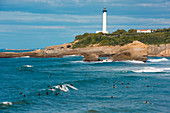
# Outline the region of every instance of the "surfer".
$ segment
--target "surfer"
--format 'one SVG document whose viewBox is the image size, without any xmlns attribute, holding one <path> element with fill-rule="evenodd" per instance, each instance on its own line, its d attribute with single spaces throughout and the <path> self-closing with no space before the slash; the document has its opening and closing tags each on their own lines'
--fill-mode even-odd
<svg viewBox="0 0 170 113">
<path fill-rule="evenodd" d="M 46 92 L 46 96 L 47 95 L 50 93 Z"/>
<path fill-rule="evenodd" d="M 150 103 L 146 101 L 144 103 L 148 104 Z"/>
<path fill-rule="evenodd" d="M 51 77 L 52 73 L 50 73 L 49 78 Z"/>
<path fill-rule="evenodd" d="M 38 93 L 38 96 L 40 96 L 40 93 Z"/>
<path fill-rule="evenodd" d="M 19 93 L 22 94 L 22 92 Z"/>
<path fill-rule="evenodd" d="M 25 94 L 22 95 L 25 97 Z"/>
</svg>

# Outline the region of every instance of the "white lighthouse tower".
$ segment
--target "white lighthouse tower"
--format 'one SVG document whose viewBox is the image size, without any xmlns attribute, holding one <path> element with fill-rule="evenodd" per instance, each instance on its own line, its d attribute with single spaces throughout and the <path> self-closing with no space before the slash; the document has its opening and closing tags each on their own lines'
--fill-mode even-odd
<svg viewBox="0 0 170 113">
<path fill-rule="evenodd" d="M 107 30 L 107 12 L 106 7 L 104 7 L 103 12 L 103 31 L 96 31 L 96 33 L 102 32 L 103 33 L 109 33 Z"/>
</svg>

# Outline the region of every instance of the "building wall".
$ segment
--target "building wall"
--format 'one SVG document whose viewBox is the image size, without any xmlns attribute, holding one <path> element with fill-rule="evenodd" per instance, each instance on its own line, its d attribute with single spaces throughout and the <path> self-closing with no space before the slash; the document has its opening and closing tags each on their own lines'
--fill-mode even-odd
<svg viewBox="0 0 170 113">
<path fill-rule="evenodd" d="M 137 33 L 150 33 L 154 32 L 150 29 L 146 30 L 137 30 Z"/>
</svg>

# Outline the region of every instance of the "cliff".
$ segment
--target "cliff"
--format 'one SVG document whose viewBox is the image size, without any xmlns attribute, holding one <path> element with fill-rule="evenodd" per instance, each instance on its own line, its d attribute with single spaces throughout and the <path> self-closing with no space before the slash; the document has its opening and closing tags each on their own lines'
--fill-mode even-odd
<svg viewBox="0 0 170 113">
<path fill-rule="evenodd" d="M 148 47 L 148 56 L 159 56 L 170 57 L 170 44 L 161 44 L 159 45 L 147 45 Z"/>
<path fill-rule="evenodd" d="M 145 63 L 147 60 L 147 56 L 146 58 L 147 54 L 147 46 L 144 44 L 138 41 L 134 41 L 133 43 L 130 43 L 126 45 L 120 47 L 120 48 L 119 52 L 114 55 L 112 55 L 109 59 L 109 60 L 116 61 L 132 60 L 144 61 Z"/>
<path fill-rule="evenodd" d="M 129 53 L 133 56 L 137 56 L 142 54 L 145 56 L 159 56 L 170 57 L 170 44 L 151 45 L 146 45 L 142 43 L 138 44 L 140 43 L 137 41 L 133 41 L 136 43 L 128 44 L 127 44 L 123 46 L 116 45 L 118 46 L 101 46 L 98 44 L 94 44 L 89 46 L 85 48 L 78 48 L 72 49 L 72 43 L 71 43 L 60 45 L 51 46 L 47 47 L 43 50 L 38 50 L 30 52 L 17 53 L 11 52 L 1 52 L 0 54 L 0 58 L 7 58 L 22 57 L 26 56 L 35 57 L 47 58 L 48 57 L 61 57 L 65 55 L 81 55 L 85 56 L 85 55 L 94 53 L 100 57 L 109 57 L 120 53 L 123 52 L 132 51 Z M 146 49 L 147 51 L 147 52 L 145 51 Z M 143 50 L 142 48 L 143 46 Z"/>
</svg>

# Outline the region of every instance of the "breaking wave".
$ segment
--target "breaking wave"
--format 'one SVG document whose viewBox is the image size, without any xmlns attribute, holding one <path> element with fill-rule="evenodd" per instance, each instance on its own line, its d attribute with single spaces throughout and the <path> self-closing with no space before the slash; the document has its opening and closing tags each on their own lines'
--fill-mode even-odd
<svg viewBox="0 0 170 113">
<path fill-rule="evenodd" d="M 81 61 L 70 61 L 73 63 L 85 63 L 90 64 L 99 63 L 112 62 L 112 60 L 104 60 L 102 61 L 93 61 L 89 62 Z"/>
<path fill-rule="evenodd" d="M 7 105 L 13 105 L 12 102 L 1 102 L 0 104 Z"/>
<path fill-rule="evenodd" d="M 64 55 L 66 56 L 62 56 L 65 57 L 85 57 L 81 55 Z"/>
<path fill-rule="evenodd" d="M 148 73 L 153 72 L 162 72 L 166 69 L 162 68 L 158 68 L 152 67 L 144 67 L 144 68 L 137 70 L 132 70 L 132 71 L 137 73 L 150 72 Z"/>
<path fill-rule="evenodd" d="M 130 63 L 143 64 L 145 63 L 143 61 L 131 60 L 127 60 L 125 61 L 114 61 L 117 62 L 121 62 Z"/>
<path fill-rule="evenodd" d="M 137 63 L 141 64 L 142 63 L 143 64 L 145 62 L 141 61 L 132 60 L 128 60 L 123 62 L 132 63 Z"/>
<path fill-rule="evenodd" d="M 19 57 L 22 58 L 30 58 L 30 56 L 22 56 L 24 57 Z"/>
<path fill-rule="evenodd" d="M 150 59 L 147 61 L 152 62 L 157 62 L 166 61 L 170 61 L 166 58 L 161 58 L 163 59 Z"/>
<path fill-rule="evenodd" d="M 24 65 L 21 67 L 34 67 L 31 65 Z"/>
</svg>

